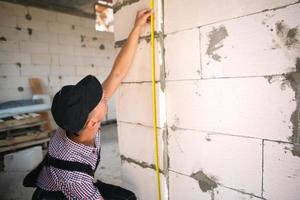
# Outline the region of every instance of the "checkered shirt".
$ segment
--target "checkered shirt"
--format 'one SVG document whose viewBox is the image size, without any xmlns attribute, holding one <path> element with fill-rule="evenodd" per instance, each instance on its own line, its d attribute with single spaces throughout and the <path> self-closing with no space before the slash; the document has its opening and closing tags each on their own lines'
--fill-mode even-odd
<svg viewBox="0 0 300 200">
<path fill-rule="evenodd" d="M 48 167 L 44 166 L 37 180 L 37 186 L 45 190 L 56 191 L 62 191 L 68 199 L 80 199 L 99 200 L 101 196 L 98 188 L 93 185 L 94 181 L 93 177 L 85 173 L 74 171 L 69 171 L 56 168 L 50 166 Z M 49 145 L 48 152 L 51 156 L 62 160 L 78 162 L 91 165 L 93 170 L 95 170 L 98 157 L 101 149 L 100 144 L 100 132 L 96 133 L 95 143 L 96 147 L 92 147 L 81 144 L 76 143 L 68 138 L 64 130 L 59 128 L 51 139 Z"/>
</svg>

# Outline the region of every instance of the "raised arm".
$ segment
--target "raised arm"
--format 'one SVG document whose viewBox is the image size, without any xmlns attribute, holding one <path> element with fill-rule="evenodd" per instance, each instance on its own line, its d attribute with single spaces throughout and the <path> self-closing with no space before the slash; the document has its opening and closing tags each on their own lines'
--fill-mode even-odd
<svg viewBox="0 0 300 200">
<path fill-rule="evenodd" d="M 133 60 L 138 43 L 139 37 L 143 30 L 147 22 L 149 17 L 152 13 L 151 9 L 144 9 L 137 12 L 134 26 L 131 32 L 128 37 L 128 38 L 118 55 L 115 61 L 112 69 L 110 73 L 106 79 L 103 83 L 103 88 L 105 92 L 107 99 L 109 99 L 117 89 L 121 82 L 125 77 L 128 72 Z"/>
</svg>

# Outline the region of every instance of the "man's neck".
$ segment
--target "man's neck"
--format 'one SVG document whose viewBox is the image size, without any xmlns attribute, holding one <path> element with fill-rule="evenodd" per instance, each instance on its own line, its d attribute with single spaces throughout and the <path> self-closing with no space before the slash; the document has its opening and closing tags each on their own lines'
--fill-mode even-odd
<svg viewBox="0 0 300 200">
<path fill-rule="evenodd" d="M 93 135 L 87 131 L 82 131 L 78 136 L 74 134 L 67 134 L 70 139 L 75 142 L 81 144 L 88 146 L 96 147 L 95 146 L 95 138 L 93 137 L 88 137 L 91 136 L 95 136 Z"/>
</svg>

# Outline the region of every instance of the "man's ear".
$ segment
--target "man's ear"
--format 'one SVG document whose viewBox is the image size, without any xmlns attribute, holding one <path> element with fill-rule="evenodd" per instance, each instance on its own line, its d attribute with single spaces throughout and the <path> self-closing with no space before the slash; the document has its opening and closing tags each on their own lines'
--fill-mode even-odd
<svg viewBox="0 0 300 200">
<path fill-rule="evenodd" d="M 90 119 L 87 121 L 87 128 L 91 129 L 95 128 L 95 127 L 97 124 L 98 123 L 94 120 L 92 119 L 94 118 Z"/>
</svg>

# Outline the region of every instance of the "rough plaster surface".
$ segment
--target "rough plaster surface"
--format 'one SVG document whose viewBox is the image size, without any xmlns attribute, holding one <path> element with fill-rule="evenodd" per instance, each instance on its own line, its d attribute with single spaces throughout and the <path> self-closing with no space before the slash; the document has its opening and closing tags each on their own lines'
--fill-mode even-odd
<svg viewBox="0 0 300 200">
<path fill-rule="evenodd" d="M 263 189 L 264 189 L 263 196 L 267 199 L 277 199 L 294 200 L 299 199 L 300 193 L 300 159 L 298 156 L 294 156 L 292 153 L 293 146 L 290 144 L 281 143 L 269 141 L 264 141 L 264 175 L 263 180 L 264 184 Z"/>
<path fill-rule="evenodd" d="M 148 168 L 143 168 L 139 166 L 132 163 L 127 163 L 125 160 L 122 164 L 121 168 L 122 178 L 122 186 L 131 190 L 134 191 L 138 199 L 140 200 L 157 199 L 156 179 L 155 170 Z M 163 187 L 165 180 L 163 176 L 161 176 L 161 177 L 161 184 Z M 162 197 L 164 197 L 164 190 L 162 190 Z"/>
<path fill-rule="evenodd" d="M 295 93 L 298 87 L 288 75 L 299 69 L 299 4 L 296 0 L 260 1 L 198 1 L 194 0 L 187 2 L 176 0 L 165 0 L 163 6 L 165 17 L 162 25 L 166 33 L 163 40 L 164 51 L 158 51 L 158 56 L 165 59 L 165 63 L 159 66 L 166 69 L 166 88 L 160 92 L 167 96 L 159 105 L 160 126 L 165 134 L 164 143 L 168 148 L 164 150 L 164 163 L 167 191 L 165 199 L 204 199 L 268 199 L 296 199 L 299 179 L 294 175 L 299 169 L 297 156 L 282 159 L 285 154 L 267 151 L 266 140 L 289 142 L 294 132 L 298 130 Z M 152 121 L 152 109 L 150 86 L 149 79 L 143 72 L 148 73 L 146 69 L 136 67 L 144 66 L 148 59 L 147 48 L 150 52 L 146 39 L 140 43 L 132 73 L 121 87 L 118 105 L 118 116 L 121 123 L 152 127 Z M 156 187 L 154 182 L 145 181 L 151 169 L 141 167 L 135 162 L 149 160 L 149 154 L 145 151 L 147 156 L 140 155 L 142 145 L 136 144 L 140 139 L 147 147 L 151 143 L 137 135 L 135 139 L 129 139 L 131 146 L 122 144 L 122 151 L 129 156 L 122 161 L 123 176 L 128 186 L 138 193 L 141 199 L 156 199 L 147 187 L 140 187 L 149 182 L 151 188 Z M 119 31 L 116 41 L 125 39 L 133 23 L 133 18 L 127 19 L 128 13 L 133 16 L 136 10 L 144 6 L 147 2 L 134 0 L 116 11 L 116 27 Z M 281 182 L 287 182 L 287 186 L 274 180 L 281 171 L 284 175 Z M 273 160 L 288 159 L 273 166 Z M 120 131 L 127 139 L 130 131 Z M 163 130 L 163 126 L 168 126 L 168 131 Z M 288 149 L 295 149 L 291 144 Z M 167 115 L 166 124 L 163 119 Z M 136 128 L 146 133 L 148 131 Z M 281 191 L 279 187 L 284 187 Z"/>
<path fill-rule="evenodd" d="M 218 185 L 219 186 L 212 191 L 204 192 L 202 192 L 198 185 L 197 181 L 190 177 L 170 171 L 170 199 L 175 200 L 179 200 L 183 199 L 194 200 L 204 199 L 209 200 L 225 200 L 230 199 L 235 200 L 246 200 L 250 199 L 252 200 L 256 200 L 261 199 L 256 197 L 252 195 L 244 194 L 240 192 Z"/>
<path fill-rule="evenodd" d="M 144 161 L 149 165 L 155 163 L 154 146 L 154 142 L 153 127 L 146 127 L 141 125 L 135 124 L 131 124 L 119 121 L 118 123 L 119 143 L 120 151 L 124 156 L 129 157 L 135 160 L 140 161 Z M 160 169 L 163 169 L 162 165 L 163 165 L 162 142 L 162 130 L 160 129 L 158 130 L 159 138 L 159 144 L 160 150 L 159 157 Z"/>
<path fill-rule="evenodd" d="M 202 132 L 183 130 L 177 130 L 175 131 L 169 130 L 169 146 L 170 168 L 172 171 L 182 173 L 195 179 L 199 180 L 196 175 L 200 177 L 199 186 L 202 190 L 201 185 L 207 190 L 211 190 L 205 184 L 200 182 L 201 180 L 214 188 L 215 187 L 214 183 L 219 183 L 225 186 L 238 189 L 238 190 L 259 195 L 261 194 L 262 164 L 262 155 L 261 157 L 262 147 L 261 140 L 229 136 L 214 134 L 210 134 L 206 132 Z"/>
<path fill-rule="evenodd" d="M 199 28 L 190 30 L 184 31 L 172 34 L 168 34 L 164 41 L 166 50 L 165 53 L 166 75 L 166 80 L 192 79 L 197 79 L 201 78 L 200 60 L 200 56 Z"/>
<path fill-rule="evenodd" d="M 167 118 L 169 127 L 173 126 L 183 128 L 200 130 L 260 138 L 265 138 L 284 141 L 289 141 L 289 137 L 292 136 L 292 124 L 290 120 L 291 114 L 296 110 L 295 94 L 284 77 L 273 77 L 269 82 L 267 78 L 260 77 L 253 78 L 216 79 L 193 81 L 183 81 L 167 82 L 166 92 L 167 108 Z"/>
<path fill-rule="evenodd" d="M 300 52 L 299 44 L 300 36 L 297 32 L 300 23 L 298 19 L 300 18 L 300 5 L 298 4 L 282 9 L 273 11 L 264 12 L 256 15 L 252 15 L 207 26 L 200 27 L 201 39 L 201 54 L 202 78 L 229 77 L 260 76 L 281 74 L 296 71 L 296 61 L 299 56 Z M 288 35 L 288 30 L 291 30 L 290 37 Z"/>
<path fill-rule="evenodd" d="M 118 96 L 116 104 L 117 108 L 117 117 L 119 121 L 140 124 L 148 126 L 153 126 L 152 98 L 151 82 L 144 83 L 127 83 L 121 85 L 118 92 Z M 157 126 L 161 128 L 165 125 L 162 122 L 162 117 L 158 116 L 157 122 L 158 122 Z M 157 110 L 159 114 L 160 108 L 160 103 L 157 97 Z M 156 85 L 157 91 L 157 95 L 159 91 L 159 82 Z"/>
<path fill-rule="evenodd" d="M 248 0 L 244 1 L 234 0 L 230 0 L 212 1 L 206 0 L 202 1 L 196 0 L 189 1 L 189 4 L 181 0 L 164 0 L 165 20 L 165 29 L 166 33 L 174 32 L 179 31 L 185 29 L 197 27 L 203 25 L 208 24 L 219 21 L 238 17 L 243 16 L 249 14 L 256 13 L 267 9 L 271 9 L 283 6 L 297 2 L 296 0 L 279 0 L 275 1 L 271 0 L 256 1 Z"/>
<path fill-rule="evenodd" d="M 124 82 L 137 82 L 150 81 L 152 80 L 151 73 L 152 75 L 151 60 L 150 42 L 143 39 L 144 40 L 141 40 L 138 46 L 135 56 L 135 58 L 129 71 L 126 77 L 123 81 Z M 159 73 L 160 72 L 159 65 L 156 58 L 156 65 L 155 63 L 156 69 L 155 67 L 156 77 L 155 75 L 157 82 L 160 78 Z M 156 52 L 156 56 L 157 58 L 159 52 L 157 50 Z"/>
</svg>

